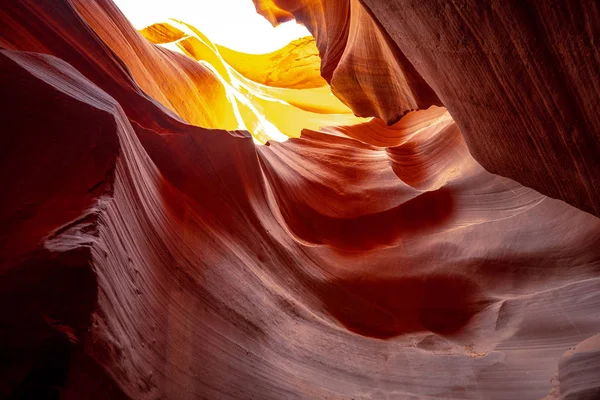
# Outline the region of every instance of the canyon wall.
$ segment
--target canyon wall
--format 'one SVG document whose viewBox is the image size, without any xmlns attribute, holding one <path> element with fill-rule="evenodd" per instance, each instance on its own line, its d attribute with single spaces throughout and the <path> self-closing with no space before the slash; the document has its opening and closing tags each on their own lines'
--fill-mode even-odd
<svg viewBox="0 0 600 400">
<path fill-rule="evenodd" d="M 502 25 L 490 16 L 492 5 L 448 7 L 433 1 L 408 2 L 398 9 L 395 2 L 262 1 L 256 8 L 274 23 L 295 17 L 315 35 L 263 60 L 216 46 L 197 29 L 180 21 L 166 21 L 138 33 L 110 0 L 10 1 L 0 12 L 1 177 L 4 187 L 0 210 L 0 356 L 0 397 L 26 398 L 239 399 L 486 399 L 593 398 L 598 392 L 598 334 L 600 327 L 600 221 L 597 214 L 597 112 L 596 58 L 589 48 L 594 10 L 571 6 L 553 32 L 541 36 L 524 15 L 553 26 L 554 14 L 542 6 L 504 7 Z M 541 48 L 581 57 L 578 70 L 570 59 L 542 59 L 531 53 L 519 59 L 507 57 L 514 48 L 528 50 Z M 305 65 L 284 56 L 294 51 L 312 61 Z M 538 72 L 524 81 L 524 67 Z M 302 74 L 281 73 L 282 64 Z M 255 62 L 265 70 L 243 69 Z M 474 45 L 482 37 L 490 47 Z M 546 143 L 561 139 L 563 146 Z"/>
</svg>

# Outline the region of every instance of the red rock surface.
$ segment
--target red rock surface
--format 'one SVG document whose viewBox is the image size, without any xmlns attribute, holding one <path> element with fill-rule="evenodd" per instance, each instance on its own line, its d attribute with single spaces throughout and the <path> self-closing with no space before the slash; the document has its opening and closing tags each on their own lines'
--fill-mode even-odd
<svg viewBox="0 0 600 400">
<path fill-rule="evenodd" d="M 566 0 L 512 2 L 471 0 L 452 3 L 440 0 L 422 1 L 382 0 L 314 0 L 253 0 L 258 10 L 274 24 L 293 17 L 305 24 L 314 35 L 324 58 L 323 77 L 344 75 L 344 84 L 338 85 L 332 79 L 332 88 L 359 114 L 376 115 L 387 121 L 394 120 L 388 110 L 407 110 L 405 95 L 411 92 L 403 84 L 394 84 L 404 95 L 391 94 L 386 86 L 376 84 L 363 91 L 360 81 L 349 81 L 348 67 L 370 82 L 389 79 L 375 63 L 381 60 L 387 65 L 393 65 L 389 49 L 393 49 L 408 82 L 419 82 L 417 93 L 426 93 L 423 88 L 431 87 L 457 122 L 473 155 L 488 171 L 512 178 L 549 196 L 561 199 L 596 216 L 600 216 L 600 132 L 600 84 L 598 42 L 600 35 L 600 10 L 595 0 L 574 1 Z M 378 36 L 389 40 L 384 48 L 374 44 L 373 34 L 361 35 L 373 26 Z M 430 97 L 423 97 L 419 107 L 438 103 Z M 350 54 L 349 66 L 344 64 L 342 54 Z M 356 49 L 370 52 L 368 57 L 360 57 Z M 366 94 L 359 103 L 354 96 L 357 92 Z M 383 96 L 386 100 L 385 110 L 379 107 Z M 343 32 L 360 32 L 352 38 Z"/>
<path fill-rule="evenodd" d="M 359 0 L 301 0 L 295 1 L 253 0 L 258 11 L 272 23 L 276 24 L 294 18 L 307 27 L 314 37 L 322 59 L 321 66 L 321 74 L 331 85 L 333 92 L 358 115 L 365 117 L 370 116 L 377 116 L 389 123 L 395 122 L 409 111 L 421 108 L 426 108 L 431 104 L 442 105 L 437 96 L 405 57 L 393 43 L 387 33 L 379 27 L 377 21 L 373 20 Z"/>
<path fill-rule="evenodd" d="M 529 59 L 491 58 L 493 47 L 471 48 L 475 36 L 496 44 L 498 24 L 474 13 L 489 8 L 468 4 L 454 8 L 427 0 L 382 12 L 383 2 L 267 2 L 256 7 L 275 22 L 294 16 L 312 30 L 323 60 L 321 72 L 336 94 L 359 115 L 381 117 L 351 125 L 302 130 L 301 137 L 257 147 L 248 131 L 216 129 L 231 105 L 218 89 L 222 81 L 206 63 L 146 42 L 109 1 L 11 1 L 0 10 L 1 175 L 4 189 L 0 204 L 0 398 L 265 399 L 447 399 L 485 399 L 594 398 L 598 393 L 598 333 L 600 329 L 600 219 L 584 211 L 597 211 L 594 182 L 598 154 L 594 105 L 598 64 L 588 52 L 595 11 L 589 3 L 571 7 L 544 37 L 536 29 L 556 23 L 553 10 L 532 5 L 527 10 L 544 24 L 532 26 L 520 7 L 505 7 L 504 33 L 531 47 L 534 39 L 544 48 L 580 43 L 567 52 L 582 58 L 576 71 L 570 63 L 540 59 L 539 79 L 562 76 L 550 86 L 530 86 L 514 77 Z M 564 134 L 564 124 L 544 119 L 533 106 L 549 111 L 551 105 L 575 118 L 570 139 L 579 146 L 592 141 L 578 159 L 568 139 L 562 147 L 540 145 L 535 155 L 519 144 L 525 132 L 541 143 Z M 461 51 L 437 51 L 416 39 L 431 31 Z M 509 106 L 513 91 L 524 95 L 520 115 L 492 105 Z M 572 163 L 588 168 L 560 187 L 561 173 L 573 174 Z M 471 149 L 486 167 L 497 165 L 492 175 L 469 154 Z M 552 41 L 557 31 L 573 41 Z M 540 157 L 549 172 L 540 178 Z M 523 184 L 569 202 L 546 197 Z M 588 34 L 568 29 L 586 25 Z M 495 81 L 477 79 L 498 72 Z M 493 92 L 493 85 L 502 85 L 506 93 Z M 469 29 L 472 35 L 452 36 Z"/>
</svg>

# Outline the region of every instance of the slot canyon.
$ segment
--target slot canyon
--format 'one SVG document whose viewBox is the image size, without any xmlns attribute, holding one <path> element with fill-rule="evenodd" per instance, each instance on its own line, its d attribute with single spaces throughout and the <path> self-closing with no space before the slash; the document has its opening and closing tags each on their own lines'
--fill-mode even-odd
<svg viewBox="0 0 600 400">
<path fill-rule="evenodd" d="M 486 399 L 503 400 L 600 400 L 600 3 L 594 0 L 0 0 L 0 399 L 230 399 L 279 400 L 298 399 L 389 400 Z"/>
</svg>

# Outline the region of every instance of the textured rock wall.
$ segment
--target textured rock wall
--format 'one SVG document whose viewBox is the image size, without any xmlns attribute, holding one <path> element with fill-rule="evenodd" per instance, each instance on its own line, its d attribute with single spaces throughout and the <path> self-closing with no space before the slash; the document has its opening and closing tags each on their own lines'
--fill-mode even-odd
<svg viewBox="0 0 600 400">
<path fill-rule="evenodd" d="M 392 52 L 405 72 L 408 82 L 423 79 L 417 93 L 424 94 L 423 87 L 430 87 L 458 123 L 472 154 L 488 171 L 509 177 L 552 197 L 561 199 L 583 210 L 598 216 L 600 212 L 600 164 L 597 157 L 600 152 L 599 114 L 600 104 L 600 86 L 598 42 L 600 35 L 600 10 L 596 1 L 536 1 L 508 2 L 491 0 L 450 2 L 444 1 L 363 0 L 314 1 L 254 0 L 258 10 L 275 24 L 290 17 L 274 17 L 280 8 L 292 14 L 314 34 L 322 54 L 334 60 L 322 71 L 324 77 L 344 76 L 342 85 L 330 80 L 335 91 L 358 114 L 376 115 L 389 122 L 394 120 L 388 110 L 403 110 L 407 108 L 404 98 L 411 92 L 405 85 L 373 85 L 360 102 L 354 94 L 364 86 L 359 81 L 352 81 L 342 54 L 349 54 L 349 67 L 363 78 L 376 83 L 379 76 L 389 83 L 394 80 L 382 75 L 374 60 L 385 60 L 385 64 L 394 65 Z M 384 47 L 375 44 L 374 33 L 393 41 Z M 428 96 L 418 105 L 441 104 Z M 327 32 L 358 32 L 354 35 L 339 37 L 332 33 L 323 34 Z M 390 86 L 400 89 L 400 94 L 388 91 Z M 378 106 L 387 103 L 386 110 Z"/>
<path fill-rule="evenodd" d="M 200 91 L 184 108 L 176 101 L 205 86 L 226 88 L 236 71 L 208 41 L 190 27 L 162 24 L 143 34 L 160 47 L 144 41 L 110 2 L 32 1 L 11 2 L 0 11 L 1 123 L 0 172 L 5 189 L 0 208 L 0 356 L 0 397 L 43 398 L 58 394 L 65 398 L 205 399 L 319 399 L 440 398 L 485 399 L 592 398 L 597 392 L 597 336 L 600 329 L 600 219 L 577 208 L 539 193 L 514 180 L 487 172 L 470 154 L 471 137 L 462 135 L 460 113 L 430 104 L 401 118 L 361 120 L 352 116 L 342 103 L 324 103 L 324 89 L 273 87 L 242 80 L 247 90 L 269 95 L 295 114 L 305 128 L 299 137 L 258 147 L 249 131 L 213 129 L 238 97 L 219 96 L 220 90 Z M 357 39 L 339 49 L 323 37 L 345 36 L 342 19 L 332 20 L 311 2 L 310 20 L 325 36 L 313 32 L 323 60 L 322 73 L 336 91 L 336 71 L 354 70 L 366 93 L 371 100 L 383 82 L 408 80 L 384 21 L 358 24 L 374 39 L 367 48 Z M 429 97 L 438 87 L 425 72 L 418 86 L 389 85 L 411 98 L 410 92 Z M 369 77 L 376 69 L 359 68 L 361 58 L 387 61 L 384 75 Z M 258 106 L 251 92 L 247 97 L 256 118 L 273 118 L 281 112 Z M 348 3 L 349 22 L 372 17 L 359 3 Z M 383 102 L 396 115 L 417 107 Z M 260 6 L 280 19 L 291 15 L 269 4 Z M 202 127 L 189 120 L 195 109 L 204 114 Z M 309 120 L 307 110 L 324 116 L 317 122 Z M 392 65 L 384 52 L 397 55 Z M 181 47 L 165 45 L 182 40 Z"/>
</svg>

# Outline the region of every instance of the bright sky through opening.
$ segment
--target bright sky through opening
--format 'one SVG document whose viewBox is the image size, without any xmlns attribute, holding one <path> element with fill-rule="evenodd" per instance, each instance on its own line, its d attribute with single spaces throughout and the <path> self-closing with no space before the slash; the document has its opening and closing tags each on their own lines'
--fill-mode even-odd
<svg viewBox="0 0 600 400">
<path fill-rule="evenodd" d="M 272 52 L 287 45 L 292 40 L 310 35 L 307 29 L 293 21 L 282 24 L 275 28 L 264 18 L 256 13 L 252 0 L 113 0 L 135 27 L 141 29 L 155 22 L 161 22 L 169 18 L 177 19 L 195 26 L 213 42 L 238 51 L 256 54 Z"/>
</svg>

